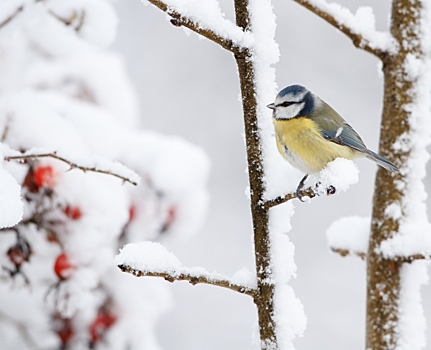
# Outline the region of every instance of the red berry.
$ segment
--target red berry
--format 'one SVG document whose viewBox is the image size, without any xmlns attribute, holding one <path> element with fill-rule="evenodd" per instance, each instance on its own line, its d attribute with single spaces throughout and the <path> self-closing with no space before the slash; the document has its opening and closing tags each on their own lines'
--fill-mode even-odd
<svg viewBox="0 0 431 350">
<path fill-rule="evenodd" d="M 104 310 L 100 310 L 94 321 L 91 324 L 89 330 L 91 338 L 92 343 L 95 343 L 101 340 L 109 328 L 116 322 L 117 318 L 113 313 Z"/>
<path fill-rule="evenodd" d="M 22 265 L 25 261 L 29 261 L 31 253 L 31 249 L 29 244 L 26 241 L 22 241 L 17 243 L 13 246 L 8 249 L 7 254 L 9 259 L 14 265 L 18 267 Z"/>
<path fill-rule="evenodd" d="M 177 210 L 175 206 L 172 206 L 168 208 L 167 217 L 166 222 L 170 225 L 175 221 L 176 217 Z"/>
<path fill-rule="evenodd" d="M 129 222 L 131 222 L 136 216 L 136 207 L 133 203 L 129 208 Z"/>
<path fill-rule="evenodd" d="M 54 264 L 54 271 L 58 277 L 62 280 L 65 280 L 71 277 L 75 268 L 75 266 L 71 264 L 68 257 L 65 253 L 61 253 L 57 258 Z"/>
<path fill-rule="evenodd" d="M 48 165 L 49 166 L 41 166 L 37 167 L 34 171 L 34 180 L 35 184 L 39 187 L 44 187 L 52 189 L 55 187 L 57 175 L 53 168 L 52 167 Z"/>
<path fill-rule="evenodd" d="M 69 206 L 68 204 L 64 210 L 65 215 L 73 220 L 77 220 L 81 218 L 82 214 L 82 213 L 79 207 L 77 206 Z"/>
<path fill-rule="evenodd" d="M 16 266 L 21 266 L 27 259 L 27 258 L 22 250 L 18 246 L 14 246 L 10 248 L 9 249 L 7 253 L 9 260 Z"/>
<path fill-rule="evenodd" d="M 25 187 L 32 193 L 37 193 L 39 189 L 38 185 L 35 183 L 34 172 L 33 168 L 31 166 L 28 171 L 24 180 L 23 185 Z"/>
<path fill-rule="evenodd" d="M 46 234 L 46 237 L 49 242 L 54 243 L 60 243 L 57 233 L 51 230 L 48 230 Z"/>
<path fill-rule="evenodd" d="M 60 315 L 58 314 L 54 316 L 54 321 L 53 326 L 54 330 L 62 341 L 62 345 L 64 346 L 68 344 L 74 335 L 74 331 L 73 326 L 71 319 L 67 318 L 64 318 Z"/>
</svg>

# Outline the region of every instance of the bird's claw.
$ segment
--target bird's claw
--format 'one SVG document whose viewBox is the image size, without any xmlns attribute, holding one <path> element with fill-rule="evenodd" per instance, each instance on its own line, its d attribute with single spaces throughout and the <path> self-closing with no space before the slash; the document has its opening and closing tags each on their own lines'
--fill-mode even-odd
<svg viewBox="0 0 431 350">
<path fill-rule="evenodd" d="M 303 188 L 305 182 L 308 177 L 308 174 L 306 174 L 301 180 L 296 190 L 296 195 L 298 199 L 302 202 L 305 202 L 302 199 L 301 189 Z"/>
<path fill-rule="evenodd" d="M 302 200 L 301 188 L 298 187 L 296 191 L 296 195 L 298 199 L 302 202 L 304 202 L 303 198 Z"/>
</svg>

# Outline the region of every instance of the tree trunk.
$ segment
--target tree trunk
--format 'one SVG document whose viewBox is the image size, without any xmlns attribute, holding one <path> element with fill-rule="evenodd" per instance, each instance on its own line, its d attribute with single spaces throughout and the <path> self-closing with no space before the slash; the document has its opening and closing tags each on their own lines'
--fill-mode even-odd
<svg viewBox="0 0 431 350">
<path fill-rule="evenodd" d="M 385 259 L 378 250 L 382 242 L 393 237 L 399 230 L 400 225 L 399 219 L 393 218 L 385 213 L 386 208 L 392 204 L 398 205 L 402 208 L 404 193 L 402 184 L 407 182 L 405 172 L 393 174 L 381 168 L 377 172 L 373 202 L 371 233 L 367 258 L 367 303 L 366 348 L 374 350 L 393 349 L 397 348 L 397 328 L 399 311 L 400 281 L 401 259 Z M 402 167 L 406 162 L 410 154 L 410 149 L 394 151 L 393 146 L 400 136 L 410 131 L 410 120 L 411 112 L 405 107 L 415 102 L 414 83 L 406 70 L 406 57 L 411 54 L 420 59 L 422 55 L 418 28 L 421 12 L 421 2 L 417 0 L 393 0 L 392 5 L 391 33 L 399 44 L 399 49 L 396 54 L 383 57 L 384 89 L 384 101 L 382 117 L 379 152 L 382 156 L 387 157 Z"/>
<path fill-rule="evenodd" d="M 261 135 L 258 123 L 257 113 L 256 90 L 254 68 L 250 50 L 245 49 L 235 54 L 239 75 L 244 117 L 246 146 L 251 200 L 251 209 L 253 224 L 256 269 L 258 293 L 254 301 L 257 306 L 261 348 L 275 350 L 277 346 L 275 330 L 273 296 L 274 298 L 274 286 L 272 282 L 272 269 L 270 249 L 269 226 L 269 211 L 264 205 L 264 174 L 261 141 Z M 248 0 L 235 0 L 236 24 L 244 30 L 250 30 L 250 14 L 248 10 Z"/>
</svg>

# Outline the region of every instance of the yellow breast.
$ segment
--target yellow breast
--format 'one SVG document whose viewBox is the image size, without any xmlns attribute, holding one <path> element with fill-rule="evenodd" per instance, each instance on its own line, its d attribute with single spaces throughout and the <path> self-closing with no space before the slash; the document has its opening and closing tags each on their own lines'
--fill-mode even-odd
<svg viewBox="0 0 431 350">
<path fill-rule="evenodd" d="M 318 172 L 324 168 L 328 163 L 339 157 L 351 160 L 356 157 L 354 150 L 346 146 L 339 145 L 322 137 L 320 131 L 315 123 L 308 118 L 302 117 L 285 120 L 279 120 L 273 119 L 276 135 L 277 147 L 282 156 L 293 166 L 297 168 L 304 173 L 308 174 Z"/>
</svg>

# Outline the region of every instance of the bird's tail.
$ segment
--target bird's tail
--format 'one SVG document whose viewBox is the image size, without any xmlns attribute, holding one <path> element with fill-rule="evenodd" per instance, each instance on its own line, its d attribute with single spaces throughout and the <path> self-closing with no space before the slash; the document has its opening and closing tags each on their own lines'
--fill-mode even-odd
<svg viewBox="0 0 431 350">
<path fill-rule="evenodd" d="M 367 158 L 375 162 L 380 166 L 391 172 L 395 172 L 399 171 L 398 167 L 391 162 L 385 158 L 374 152 L 370 150 L 367 150 L 366 157 Z"/>
</svg>

